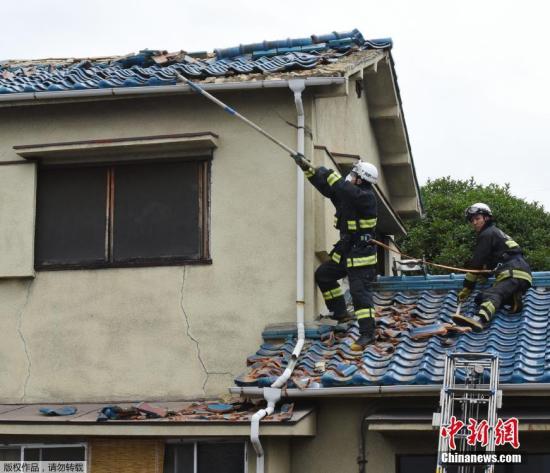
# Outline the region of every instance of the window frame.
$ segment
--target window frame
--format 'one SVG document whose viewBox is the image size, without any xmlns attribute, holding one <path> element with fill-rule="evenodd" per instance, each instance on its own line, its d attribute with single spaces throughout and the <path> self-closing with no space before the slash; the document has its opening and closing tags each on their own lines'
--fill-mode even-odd
<svg viewBox="0 0 550 473">
<path fill-rule="evenodd" d="M 211 439 L 204 439 L 200 440 L 194 439 L 170 439 L 165 441 L 165 449 L 168 445 L 173 446 L 186 445 L 193 444 L 193 453 L 194 457 L 193 464 L 193 473 L 198 473 L 199 469 L 198 458 L 198 445 L 206 443 L 215 443 L 219 444 L 223 443 L 244 444 L 243 455 L 243 473 L 249 473 L 248 462 L 248 456 L 249 442 L 243 439 L 235 438 L 215 438 Z M 177 473 L 176 469 L 176 465 L 174 465 L 174 472 Z M 174 455 L 174 462 L 178 458 Z M 163 467 L 163 473 L 164 471 L 164 465 Z"/>
<path fill-rule="evenodd" d="M 24 459 L 25 449 L 37 449 L 41 450 L 44 449 L 67 448 L 84 448 L 84 458 L 83 462 L 88 463 L 89 454 L 88 449 L 88 442 L 77 442 L 73 443 L 66 443 L 68 444 L 58 443 L 12 443 L 0 444 L 0 450 L 7 449 L 20 448 L 20 462 L 29 461 Z M 42 453 L 40 456 L 42 457 Z"/>
<path fill-rule="evenodd" d="M 38 261 L 36 251 L 37 239 L 37 227 L 35 223 L 35 249 L 34 266 L 37 271 L 123 268 L 212 264 L 210 252 L 210 225 L 211 183 L 211 173 L 212 154 L 187 157 L 157 158 L 116 161 L 77 163 L 38 163 L 37 186 L 40 186 L 40 173 L 42 169 L 97 168 L 104 168 L 107 174 L 106 195 L 107 206 L 106 211 L 105 246 L 106 256 L 105 261 L 98 262 L 56 263 L 46 263 Z M 196 163 L 198 168 L 198 201 L 199 209 L 198 213 L 200 241 L 199 258 L 194 259 L 178 256 L 143 258 L 134 258 L 123 261 L 114 261 L 113 255 L 114 217 L 114 193 L 116 189 L 116 169 L 124 166 L 140 164 L 186 163 L 186 162 Z M 37 200 L 39 195 L 37 191 Z"/>
</svg>

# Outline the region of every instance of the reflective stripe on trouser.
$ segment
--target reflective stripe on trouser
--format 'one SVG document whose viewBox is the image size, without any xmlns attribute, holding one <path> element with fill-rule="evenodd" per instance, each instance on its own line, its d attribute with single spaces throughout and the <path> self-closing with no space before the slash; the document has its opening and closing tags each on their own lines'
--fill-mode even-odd
<svg viewBox="0 0 550 473">
<path fill-rule="evenodd" d="M 344 294 L 342 289 L 339 286 L 335 288 L 330 290 L 324 291 L 322 294 L 325 301 L 331 300 L 337 297 L 343 296 Z"/>
<path fill-rule="evenodd" d="M 345 300 L 343 296 L 343 292 L 338 283 L 338 280 L 346 276 L 346 271 L 343 266 L 331 260 L 329 260 L 320 265 L 315 272 L 315 281 L 322 293 L 328 310 L 337 314 L 341 314 L 346 312 L 346 307 Z M 341 293 L 341 295 L 334 295 Z"/>
<path fill-rule="evenodd" d="M 529 287 L 529 282 L 523 279 L 513 278 L 507 278 L 496 283 L 491 287 L 481 292 L 479 296 L 480 303 L 478 315 L 490 320 L 495 313 L 506 303 L 513 302 L 513 297 L 515 293 L 524 294 Z"/>
<path fill-rule="evenodd" d="M 478 314 L 482 317 L 488 322 L 491 320 L 496 311 L 496 309 L 493 303 L 489 300 L 484 302 L 480 305 L 480 306 Z"/>
<path fill-rule="evenodd" d="M 355 315 L 358 320 L 371 317 L 372 318 L 376 317 L 375 316 L 375 309 L 373 308 L 367 308 L 363 309 L 355 310 Z"/>
<path fill-rule="evenodd" d="M 371 283 L 376 279 L 376 270 L 373 266 L 353 268 L 346 268 L 342 265 L 330 260 L 321 264 L 315 272 L 315 280 L 322 293 L 326 293 L 335 289 L 338 285 L 337 281 L 348 275 L 350 291 L 352 298 L 355 312 L 374 307 L 372 295 Z M 346 308 L 343 295 L 325 301 L 328 309 L 336 313 L 340 313 L 345 312 Z"/>
<path fill-rule="evenodd" d="M 350 290 L 353 302 L 355 314 L 359 322 L 370 319 L 374 321 L 374 306 L 372 288 L 371 284 L 376 278 L 376 268 L 373 266 L 366 266 L 364 267 L 360 267 L 348 268 L 347 272 L 349 280 Z M 360 322 L 360 333 L 362 326 Z"/>
</svg>

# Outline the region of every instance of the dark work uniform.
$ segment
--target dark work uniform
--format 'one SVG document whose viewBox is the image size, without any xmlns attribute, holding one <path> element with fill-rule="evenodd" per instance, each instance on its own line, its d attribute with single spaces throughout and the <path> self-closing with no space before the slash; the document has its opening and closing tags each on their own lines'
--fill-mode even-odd
<svg viewBox="0 0 550 473">
<path fill-rule="evenodd" d="M 368 243 L 369 238 L 374 237 L 377 218 L 377 207 L 375 195 L 371 183 L 364 183 L 359 186 L 346 181 L 335 171 L 322 167 L 312 171 L 305 171 L 306 176 L 322 195 L 330 199 L 336 208 L 335 226 L 340 232 L 340 238 L 329 255 L 331 259 L 321 264 L 316 271 L 315 280 L 321 291 L 328 309 L 334 313 L 335 317 L 347 313 L 343 292 L 338 283 L 339 279 L 348 276 L 355 313 L 362 332 L 362 319 L 370 318 L 374 321 L 375 314 L 370 283 L 375 280 L 377 259 L 375 246 Z"/>
<path fill-rule="evenodd" d="M 492 287 L 480 293 L 476 299 L 476 303 L 480 305 L 478 315 L 489 322 L 498 309 L 504 304 L 508 303 L 512 304 L 512 312 L 520 311 L 521 307 L 521 297 L 532 284 L 532 278 L 530 268 L 523 256 L 520 246 L 506 234 L 494 225 L 492 221 L 488 221 L 478 235 L 473 257 L 469 266 L 472 269 L 495 269 L 495 282 Z M 464 287 L 473 290 L 477 281 L 485 278 L 472 273 L 467 273 L 464 282 Z"/>
</svg>

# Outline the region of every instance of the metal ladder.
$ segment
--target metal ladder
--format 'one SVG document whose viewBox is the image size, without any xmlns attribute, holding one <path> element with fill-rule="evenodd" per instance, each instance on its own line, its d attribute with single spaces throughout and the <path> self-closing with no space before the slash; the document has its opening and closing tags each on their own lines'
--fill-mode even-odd
<svg viewBox="0 0 550 473">
<path fill-rule="evenodd" d="M 489 353 L 451 353 L 446 355 L 444 377 L 440 397 L 440 412 L 435 412 L 433 418 L 433 427 L 439 427 L 439 440 L 436 473 L 446 473 L 450 471 L 461 473 L 494 473 L 494 465 L 460 465 L 454 466 L 446 465 L 443 461 L 445 454 L 451 453 L 464 454 L 475 452 L 479 453 L 495 451 L 495 444 L 494 427 L 497 421 L 497 409 L 501 409 L 502 401 L 502 391 L 498 390 L 499 372 L 499 361 L 497 355 Z M 474 419 L 479 422 L 485 420 L 488 424 L 488 445 L 485 447 L 469 445 L 467 441 L 468 432 L 466 427 L 470 419 Z M 457 449 L 451 450 L 449 444 L 451 438 L 442 436 L 442 429 L 449 426 L 452 416 L 464 423 L 464 427 L 454 436 Z"/>
</svg>

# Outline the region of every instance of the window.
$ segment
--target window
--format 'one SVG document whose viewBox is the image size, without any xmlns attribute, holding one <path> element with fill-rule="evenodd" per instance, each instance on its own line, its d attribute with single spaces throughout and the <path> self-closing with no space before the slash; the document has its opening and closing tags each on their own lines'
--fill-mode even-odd
<svg viewBox="0 0 550 473">
<path fill-rule="evenodd" d="M 164 467 L 163 473 L 245 473 L 246 469 L 246 446 L 245 442 L 240 442 L 202 441 L 200 442 L 178 443 L 168 443 L 165 448 Z"/>
<path fill-rule="evenodd" d="M 44 166 L 39 168 L 38 183 L 35 263 L 38 269 L 143 266 L 209 261 L 208 244 L 208 211 L 209 159 L 186 161 L 145 162 L 126 164 L 68 167 Z"/>
<path fill-rule="evenodd" d="M 0 446 L 0 461 L 6 462 L 23 461 L 42 461 L 47 462 L 49 461 L 86 462 L 86 444 L 26 444 L 24 445 L 10 445 Z"/>
</svg>

